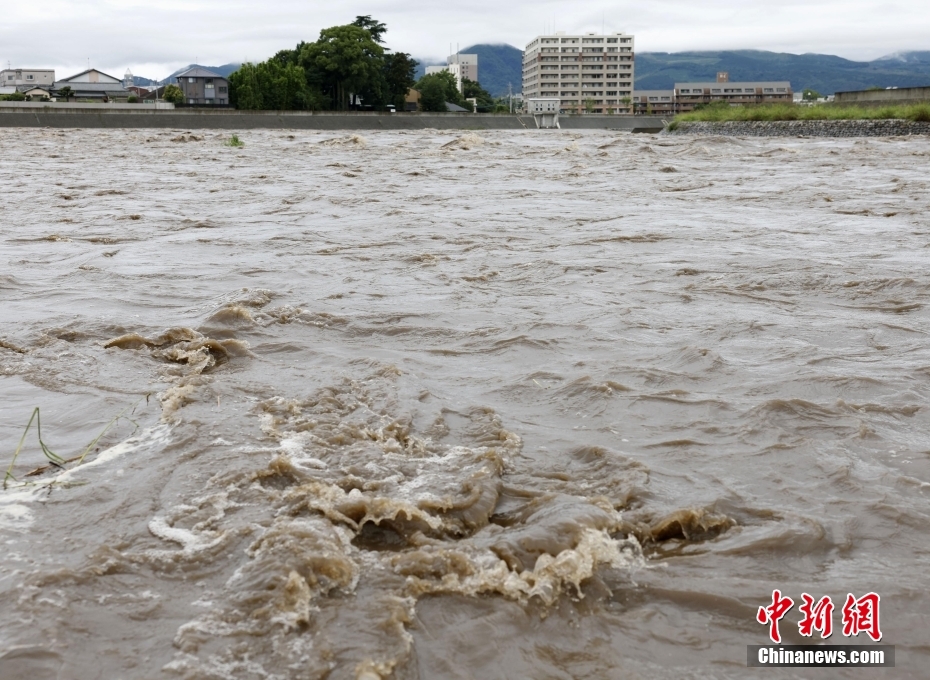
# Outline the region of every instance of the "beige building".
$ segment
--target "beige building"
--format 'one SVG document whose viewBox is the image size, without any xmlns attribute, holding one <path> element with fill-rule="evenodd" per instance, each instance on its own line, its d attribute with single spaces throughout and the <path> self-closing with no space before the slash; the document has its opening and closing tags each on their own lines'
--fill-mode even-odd
<svg viewBox="0 0 930 680">
<path fill-rule="evenodd" d="M 71 99 L 78 101 L 117 101 L 126 99 L 130 93 L 123 87 L 123 83 L 120 79 L 95 69 L 89 69 L 82 72 L 56 82 L 51 86 L 55 96 L 62 89 L 66 87 L 71 89 Z"/>
<path fill-rule="evenodd" d="M 51 88 L 55 81 L 55 71 L 51 69 L 11 69 L 0 70 L 0 87 L 7 88 L 14 87 L 21 91 L 26 87 L 30 88 L 37 87 Z"/>
<path fill-rule="evenodd" d="M 478 54 L 456 54 L 448 56 L 447 61 L 447 65 L 457 65 L 460 71 L 461 77 L 475 82 L 479 82 L 478 75 Z"/>
<path fill-rule="evenodd" d="M 727 72 L 719 72 L 715 82 L 676 83 L 673 90 L 643 91 L 638 90 L 634 92 L 634 114 L 673 114 L 693 111 L 696 106 L 717 101 L 725 101 L 735 106 L 770 103 L 791 103 L 793 99 L 793 92 L 789 81 L 759 82 L 731 82 Z"/>
<path fill-rule="evenodd" d="M 633 36 L 625 33 L 571 35 L 561 32 L 552 35 L 538 36 L 527 45 L 523 59 L 523 94 L 526 99 L 559 97 L 562 113 L 632 113 L 632 105 L 635 53 Z"/>
</svg>

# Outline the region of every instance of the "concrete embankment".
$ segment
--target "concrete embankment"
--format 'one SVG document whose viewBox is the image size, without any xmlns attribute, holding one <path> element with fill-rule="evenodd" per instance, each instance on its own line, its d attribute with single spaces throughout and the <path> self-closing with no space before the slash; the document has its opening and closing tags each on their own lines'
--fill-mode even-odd
<svg viewBox="0 0 930 680">
<path fill-rule="evenodd" d="M 871 137 L 925 135 L 930 135 L 930 122 L 919 122 L 891 119 L 889 120 L 843 120 L 821 121 L 738 121 L 716 122 L 680 122 L 671 133 L 676 134 L 734 136 L 779 137 Z"/>
<path fill-rule="evenodd" d="M 454 130 L 537 129 L 532 116 L 486 114 L 374 113 L 330 113 L 177 109 L 173 110 L 145 110 L 68 108 L 60 105 L 31 107 L 0 107 L 0 127 L 98 128 L 102 129 L 139 128 L 248 130 L 256 129 L 333 130 L 392 130 L 449 129 Z M 666 121 L 654 116 L 580 115 L 561 117 L 560 122 L 562 129 L 609 129 L 650 132 L 661 130 Z"/>
</svg>

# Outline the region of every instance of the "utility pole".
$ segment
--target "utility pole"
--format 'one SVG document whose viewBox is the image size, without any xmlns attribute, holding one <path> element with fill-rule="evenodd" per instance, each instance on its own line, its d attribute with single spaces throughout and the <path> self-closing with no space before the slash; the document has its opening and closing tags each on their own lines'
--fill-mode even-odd
<svg viewBox="0 0 930 680">
<path fill-rule="evenodd" d="M 512 83 L 508 83 L 508 89 L 509 103 L 510 113 L 513 114 L 513 104 L 512 87 Z"/>
</svg>

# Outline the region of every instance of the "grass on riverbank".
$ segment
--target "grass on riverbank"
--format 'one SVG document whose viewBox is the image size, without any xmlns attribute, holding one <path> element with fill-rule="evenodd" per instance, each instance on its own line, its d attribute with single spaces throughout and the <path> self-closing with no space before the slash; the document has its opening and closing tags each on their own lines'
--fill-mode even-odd
<svg viewBox="0 0 930 680">
<path fill-rule="evenodd" d="M 790 104 L 767 104 L 755 106 L 730 106 L 724 103 L 723 105 L 712 105 L 693 112 L 680 114 L 675 118 L 675 122 L 696 122 L 701 121 L 716 122 L 739 121 L 781 121 L 804 120 L 862 120 L 903 119 L 930 123 L 930 104 L 903 105 L 875 107 L 869 107 L 829 104 L 810 106 Z"/>
</svg>

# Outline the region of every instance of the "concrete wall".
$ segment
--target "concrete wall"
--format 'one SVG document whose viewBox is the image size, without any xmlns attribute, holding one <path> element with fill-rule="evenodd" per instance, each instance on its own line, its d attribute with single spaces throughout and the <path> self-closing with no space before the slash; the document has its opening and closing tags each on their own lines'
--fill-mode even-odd
<svg viewBox="0 0 930 680">
<path fill-rule="evenodd" d="M 902 88 L 890 90 L 876 90 L 839 92 L 835 93 L 835 102 L 847 104 L 905 104 L 923 102 L 930 102 L 930 87 L 917 87 L 913 88 Z"/>
<path fill-rule="evenodd" d="M 536 130 L 532 116 L 481 114 L 381 113 L 325 113 L 180 109 L 155 111 L 151 106 L 132 105 L 116 108 L 112 105 L 100 106 L 94 109 L 78 108 L 74 105 L 58 104 L 39 106 L 29 107 L 0 107 L 0 127 L 109 128 L 219 129 L 226 130 L 269 129 L 346 130 L 378 130 L 455 129 L 470 130 L 493 129 Z M 664 122 L 661 118 L 647 116 L 586 115 L 560 117 L 561 129 L 604 129 L 650 131 L 662 129 Z"/>
<path fill-rule="evenodd" d="M 4 101 L 0 103 L 0 109 L 26 109 L 30 111 L 44 112 L 49 111 L 71 113 L 86 113 L 90 111 L 133 111 L 140 110 L 152 111 L 156 109 L 175 109 L 175 105 L 171 103 L 160 101 L 156 104 L 148 104 L 138 103 L 134 104 L 124 103 L 89 103 L 67 102 L 62 101 L 58 103 L 48 103 Z"/>
</svg>

